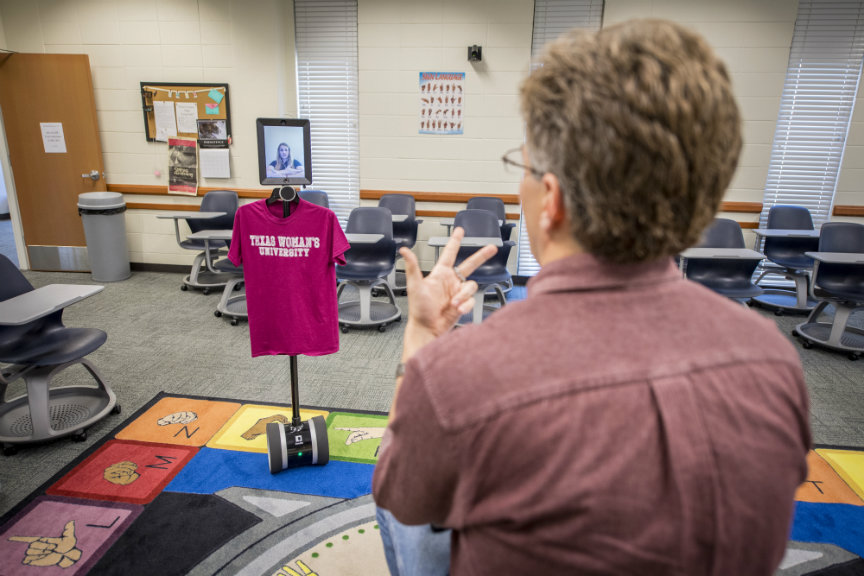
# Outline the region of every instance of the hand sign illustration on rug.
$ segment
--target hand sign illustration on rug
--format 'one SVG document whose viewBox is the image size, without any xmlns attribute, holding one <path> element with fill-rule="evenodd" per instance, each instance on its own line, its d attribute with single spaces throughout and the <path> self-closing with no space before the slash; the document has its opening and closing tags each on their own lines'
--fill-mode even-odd
<svg viewBox="0 0 864 576">
<path fill-rule="evenodd" d="M 63 533 L 60 537 L 32 537 L 14 536 L 9 538 L 10 541 L 31 543 L 22 562 L 26 565 L 43 567 L 56 566 L 67 568 L 75 564 L 82 556 L 81 550 L 75 547 L 77 543 L 75 535 L 75 526 L 74 521 L 69 521 L 65 526 Z"/>
<path fill-rule="evenodd" d="M 382 438 L 384 433 L 385 427 L 365 427 L 361 428 L 345 427 L 336 427 L 335 430 L 341 430 L 351 432 L 345 442 L 346 445 L 350 445 L 354 443 L 366 440 Z"/>
</svg>

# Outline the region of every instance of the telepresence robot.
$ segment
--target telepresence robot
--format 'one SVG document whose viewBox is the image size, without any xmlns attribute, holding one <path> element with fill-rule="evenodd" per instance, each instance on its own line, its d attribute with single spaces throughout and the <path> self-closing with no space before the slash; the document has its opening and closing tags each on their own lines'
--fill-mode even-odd
<svg viewBox="0 0 864 576">
<path fill-rule="evenodd" d="M 321 416 L 315 416 L 306 421 L 301 421 L 299 405 L 299 392 L 296 356 L 290 356 L 292 419 L 291 425 L 278 422 L 271 422 L 266 425 L 266 433 L 270 473 L 274 474 L 290 468 L 311 465 L 326 465 L 329 460 L 329 446 L 325 419 Z"/>
</svg>

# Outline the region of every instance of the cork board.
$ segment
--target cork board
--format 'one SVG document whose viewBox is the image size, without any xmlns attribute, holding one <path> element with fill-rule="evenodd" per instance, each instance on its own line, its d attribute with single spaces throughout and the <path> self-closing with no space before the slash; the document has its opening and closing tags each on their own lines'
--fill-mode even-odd
<svg viewBox="0 0 864 576">
<path fill-rule="evenodd" d="M 175 137 L 198 138 L 197 128 L 191 131 L 191 120 L 193 115 L 199 120 L 224 120 L 229 138 L 231 133 L 228 84 L 212 83 L 184 83 L 140 82 L 146 141 L 167 141 L 166 136 Z M 176 134 L 157 133 L 157 126 L 163 129 L 170 124 L 169 113 L 173 116 Z"/>
</svg>

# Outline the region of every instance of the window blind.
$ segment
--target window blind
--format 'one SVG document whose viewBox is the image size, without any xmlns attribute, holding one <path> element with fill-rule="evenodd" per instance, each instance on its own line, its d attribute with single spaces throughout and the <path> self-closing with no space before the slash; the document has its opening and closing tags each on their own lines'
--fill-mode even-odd
<svg viewBox="0 0 864 576">
<path fill-rule="evenodd" d="M 313 188 L 327 191 L 330 208 L 336 213 L 344 228 L 351 210 L 359 205 L 358 68 L 357 0 L 294 0 L 295 28 L 295 45 L 298 92 L 298 116 L 310 120 L 313 176 Z"/>
<path fill-rule="evenodd" d="M 792 204 L 808 207 L 817 227 L 831 218 L 834 197 L 860 77 L 864 52 L 864 3 L 858 0 L 800 0 L 791 47 L 785 83 L 780 105 L 760 218 L 760 227 L 766 226 L 769 208 L 777 204 Z"/>
<path fill-rule="evenodd" d="M 605 3 L 604 0 L 535 0 L 531 56 L 534 63 L 548 42 L 553 41 L 566 32 L 574 28 L 597 30 L 601 27 Z M 519 222 L 519 245 L 517 267 L 517 274 L 521 276 L 531 276 L 536 275 L 540 267 L 531 254 L 529 241 L 523 218 Z M 532 70 L 538 65 L 533 63 Z"/>
</svg>

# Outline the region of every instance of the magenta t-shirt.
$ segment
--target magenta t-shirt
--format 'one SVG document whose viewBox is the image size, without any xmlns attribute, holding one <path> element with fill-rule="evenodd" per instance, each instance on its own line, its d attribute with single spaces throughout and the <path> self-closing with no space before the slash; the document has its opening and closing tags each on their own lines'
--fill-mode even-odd
<svg viewBox="0 0 864 576">
<path fill-rule="evenodd" d="M 251 344 L 251 356 L 272 355 L 324 355 L 337 352 L 339 347 L 338 308 L 336 289 L 335 263 L 345 264 L 343 255 L 350 247 L 336 216 L 331 210 L 299 199 L 299 204 L 292 204 L 290 216 L 283 218 L 281 202 L 269 206 L 262 200 L 241 206 L 236 212 L 228 257 L 234 264 L 243 266 Z"/>
</svg>

